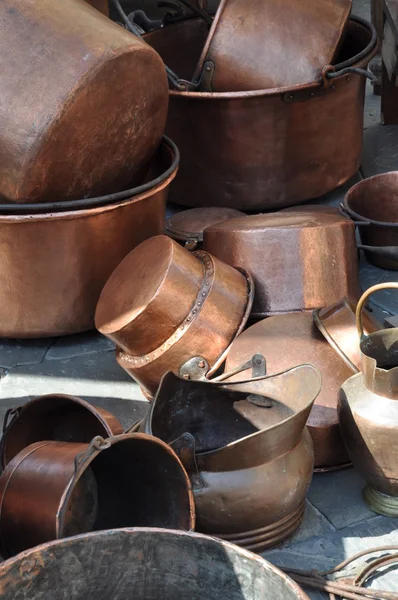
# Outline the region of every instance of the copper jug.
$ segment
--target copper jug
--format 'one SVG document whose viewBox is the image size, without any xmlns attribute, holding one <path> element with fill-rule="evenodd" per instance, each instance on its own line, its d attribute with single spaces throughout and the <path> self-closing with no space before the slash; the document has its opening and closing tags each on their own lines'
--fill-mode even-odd
<svg viewBox="0 0 398 600">
<path fill-rule="evenodd" d="M 296 530 L 303 516 L 305 496 L 312 478 L 313 462 L 313 445 L 305 424 L 314 401 L 320 389 L 321 379 L 317 369 L 309 365 L 301 365 L 278 375 L 256 377 L 249 380 L 225 384 L 187 380 L 170 373 L 164 376 L 149 413 L 141 425 L 141 431 L 153 434 L 170 443 L 180 457 L 190 477 L 194 494 L 198 530 L 233 542 L 248 549 L 259 552 L 280 542 Z"/>
<path fill-rule="evenodd" d="M 358 303 L 356 314 L 362 360 L 362 372 L 351 377 L 341 387 L 339 403 L 339 416 L 342 435 L 348 452 L 353 463 L 367 484 L 363 492 L 365 501 L 372 510 L 383 515 L 398 517 L 398 447 L 397 443 L 398 421 L 398 328 L 387 329 L 364 335 L 362 319 L 362 309 L 367 298 L 376 291 L 386 289 L 398 289 L 398 283 L 384 283 L 373 286 L 365 292 Z"/>
</svg>

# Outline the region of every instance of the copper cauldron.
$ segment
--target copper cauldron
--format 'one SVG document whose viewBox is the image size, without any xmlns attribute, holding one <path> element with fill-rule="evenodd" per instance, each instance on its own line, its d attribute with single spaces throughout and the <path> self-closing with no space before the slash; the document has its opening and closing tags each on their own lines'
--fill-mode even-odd
<svg viewBox="0 0 398 600">
<path fill-rule="evenodd" d="M 230 600 L 310 600 L 303 590 L 286 575 L 266 560 L 229 543 L 196 533 L 152 528 L 133 528 L 98 532 L 52 542 L 30 550 L 0 565 L 0 587 L 2 600 L 21 600 L 26 591 L 30 600 L 54 600 L 54 590 L 59 600 L 124 600 L 132 597 L 136 600 L 160 599 L 179 600 L 220 600 L 224 598 Z"/>
<path fill-rule="evenodd" d="M 345 40 L 337 60 L 336 73 L 331 73 L 322 81 L 302 86 L 240 92 L 220 93 L 196 92 L 171 90 L 167 130 L 179 146 L 182 154 L 181 169 L 172 189 L 170 201 L 188 206 L 221 206 L 245 210 L 269 209 L 295 205 L 324 194 L 347 181 L 358 169 L 361 157 L 365 84 L 364 72 L 345 71 L 346 68 L 364 69 L 377 51 L 377 35 L 372 25 L 356 17 L 350 20 Z M 199 19 L 188 19 L 146 34 L 145 40 L 157 50 L 168 65 L 182 77 L 189 79 L 197 62 L 207 36 L 207 25 Z"/>
<path fill-rule="evenodd" d="M 213 372 L 223 360 L 226 350 L 236 336 L 243 328 L 249 315 L 253 298 L 253 285 L 250 277 L 202 251 L 191 254 L 168 236 L 157 236 L 144 242 L 127 256 L 110 277 L 102 292 L 97 306 L 95 318 L 97 329 L 118 345 L 117 358 L 120 365 L 142 386 L 151 394 L 155 393 L 162 377 L 169 370 L 177 372 L 185 362 L 196 357 L 203 363 L 203 370 L 207 364 Z"/>
<path fill-rule="evenodd" d="M 398 329 L 394 328 L 378 331 L 366 336 L 363 331 L 362 318 L 362 308 L 367 298 L 376 291 L 390 288 L 398 289 L 398 283 L 386 283 L 377 285 L 366 291 L 358 304 L 356 312 L 362 359 L 362 373 L 353 376 L 343 384 L 340 392 L 339 413 L 341 431 L 351 460 L 367 483 L 364 493 L 365 501 L 372 510 L 383 515 L 398 517 L 398 449 L 397 442 L 398 420 Z"/>
<path fill-rule="evenodd" d="M 80 398 L 61 394 L 52 394 L 35 398 L 29 401 L 23 406 L 7 411 L 3 424 L 3 433 L 0 445 L 0 461 L 3 468 L 22 450 L 33 443 L 45 440 L 88 443 L 97 435 L 104 437 L 122 434 L 124 429 L 116 417 L 104 409 L 93 405 Z"/>
<path fill-rule="evenodd" d="M 22 450 L 8 465 L 0 478 L 0 547 L 2 557 L 8 557 L 40 543 L 89 531 L 131 526 L 153 526 L 192 530 L 195 522 L 192 491 L 187 475 L 180 461 L 170 447 L 162 441 L 151 436 L 131 433 L 104 439 L 97 435 L 89 444 L 44 441 L 33 444 Z"/>
<path fill-rule="evenodd" d="M 345 295 L 356 301 L 360 295 L 355 228 L 350 220 L 340 215 L 337 209 L 328 207 L 311 207 L 303 210 L 295 209 L 274 213 L 244 216 L 213 225 L 205 230 L 203 248 L 223 261 L 247 269 L 253 277 L 255 285 L 255 295 L 251 316 L 258 318 L 274 314 L 321 308 Z"/>
<path fill-rule="evenodd" d="M 297 85 L 315 81 L 321 77 L 324 68 L 330 65 L 336 57 L 351 10 L 352 0 L 301 0 L 297 2 L 253 0 L 221 0 L 199 60 L 193 80 L 200 82 L 200 89 L 212 92 L 226 92 L 263 89 Z M 311 36 L 311 43 L 305 43 L 309 31 Z"/>
<path fill-rule="evenodd" d="M 0 205 L 0 279 L 8 284 L 0 286 L 0 336 L 17 338 L 55 336 L 75 333 L 93 329 L 95 308 L 102 288 L 110 274 L 125 256 L 144 239 L 163 232 L 164 226 L 165 205 L 169 186 L 177 172 L 179 157 L 178 148 L 166 137 L 153 160 L 147 183 L 137 188 L 105 198 L 81 200 L 69 203 L 39 204 L 37 212 L 30 206 L 30 214 L 16 214 L 27 209 L 26 205 L 10 206 Z M 68 207 L 67 212 L 55 212 L 64 206 Z"/>
<path fill-rule="evenodd" d="M 2 101 L 0 108 L 0 126 L 2 141 L 0 168 L 0 194 L 7 202 L 16 203 L 74 199 L 124 190 L 147 164 L 161 142 L 166 121 L 168 104 L 167 79 L 163 64 L 159 56 L 143 42 L 80 0 L 3 0 L 0 5 Z"/>
<path fill-rule="evenodd" d="M 226 361 L 226 370 L 230 371 L 244 364 L 256 352 L 266 357 L 267 373 L 277 373 L 303 361 L 318 368 L 322 376 L 322 387 L 311 411 L 307 424 L 314 444 L 315 464 L 316 470 L 324 471 L 343 467 L 350 463 L 340 433 L 337 409 L 338 395 L 340 387 L 353 372 L 326 341 L 313 322 L 311 313 L 302 313 L 272 316 L 253 325 L 241 334 L 232 345 Z M 239 375 L 232 379 L 243 377 Z"/>
<path fill-rule="evenodd" d="M 164 376 L 149 413 L 141 425 L 141 430 L 153 434 L 170 443 L 179 455 L 188 472 L 193 487 L 198 530 L 212 534 L 258 552 L 278 544 L 293 533 L 300 524 L 304 509 L 304 499 L 312 477 L 313 465 L 313 448 L 305 423 L 320 388 L 320 376 L 318 371 L 310 365 L 302 365 L 284 373 L 268 377 L 257 377 L 250 381 L 222 384 L 186 380 L 169 373 Z"/>
</svg>

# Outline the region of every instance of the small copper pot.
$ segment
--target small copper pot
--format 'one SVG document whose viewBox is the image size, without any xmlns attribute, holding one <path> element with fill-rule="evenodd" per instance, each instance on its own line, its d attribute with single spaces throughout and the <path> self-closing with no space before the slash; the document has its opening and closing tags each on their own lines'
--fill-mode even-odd
<svg viewBox="0 0 398 600">
<path fill-rule="evenodd" d="M 342 385 L 340 394 L 339 409 L 340 426 L 347 450 L 353 463 L 367 483 L 364 493 L 365 501 L 372 510 L 383 515 L 398 517 L 398 447 L 396 442 L 398 427 L 398 327 L 374 332 L 365 336 L 362 321 L 362 309 L 369 296 L 376 291 L 386 289 L 398 289 L 398 283 L 385 283 L 376 285 L 365 292 L 358 303 L 356 314 L 362 360 L 362 373 L 353 376 Z"/>
<path fill-rule="evenodd" d="M 0 460 L 3 468 L 22 450 L 31 444 L 45 440 L 88 443 L 96 436 L 108 437 L 123 434 L 123 427 L 115 416 L 104 409 L 93 405 L 80 398 L 61 394 L 52 394 L 35 398 L 18 408 L 7 411 L 3 424 L 3 434 L 0 445 Z"/>
<path fill-rule="evenodd" d="M 171 448 L 159 439 L 141 434 L 125 434 L 105 439 L 97 437 L 89 444 L 48 441 L 35 443 L 21 451 L 8 465 L 0 478 L 0 544 L 2 557 L 8 557 L 40 543 L 89 531 L 139 525 L 192 530 L 195 522 L 193 497 L 188 477 L 181 463 Z"/>
<path fill-rule="evenodd" d="M 255 295 L 251 316 L 257 318 L 274 314 L 322 308 L 346 295 L 356 301 L 360 295 L 355 228 L 351 220 L 340 215 L 337 209 L 329 207 L 304 207 L 273 213 L 244 216 L 213 225 L 204 231 L 203 248 L 223 261 L 246 269 L 252 274 L 255 285 Z"/>
</svg>

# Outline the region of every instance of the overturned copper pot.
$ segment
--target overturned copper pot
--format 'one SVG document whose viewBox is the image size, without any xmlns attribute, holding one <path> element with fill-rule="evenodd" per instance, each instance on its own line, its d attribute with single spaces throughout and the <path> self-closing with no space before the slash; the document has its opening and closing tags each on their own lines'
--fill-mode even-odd
<svg viewBox="0 0 398 600">
<path fill-rule="evenodd" d="M 88 444 L 47 441 L 35 443 L 21 451 L 8 465 L 0 478 L 0 544 L 2 557 L 8 557 L 42 542 L 90 531 L 137 525 L 187 529 L 194 528 L 194 508 L 191 488 L 187 475 L 178 458 L 168 445 L 155 437 L 139 434 L 126 434 L 105 439 L 97 436 Z"/>
<path fill-rule="evenodd" d="M 88 443 L 96 436 L 108 437 L 123 434 L 123 427 L 115 416 L 102 408 L 94 406 L 81 398 L 60 394 L 52 394 L 35 398 L 18 408 L 7 411 L 3 424 L 3 433 L 0 445 L 0 461 L 3 468 L 22 450 L 31 444 L 45 440 Z"/>
<path fill-rule="evenodd" d="M 377 331 L 368 335 L 364 334 L 362 319 L 362 309 L 367 298 L 376 291 L 386 289 L 398 289 L 398 283 L 386 283 L 373 286 L 364 293 L 358 304 L 356 313 L 362 361 L 362 373 L 353 376 L 342 385 L 340 394 L 339 411 L 340 425 L 344 441 L 351 459 L 353 463 L 367 483 L 364 493 L 365 501 L 372 510 L 383 515 L 398 517 L 398 449 L 396 444 L 398 425 L 398 328 Z"/>
<path fill-rule="evenodd" d="M 364 69 L 377 51 L 377 35 L 372 25 L 356 17 L 348 23 L 347 35 L 335 64 L 336 73 L 328 74 L 324 81 L 302 86 L 228 93 L 186 92 L 171 90 L 167 130 L 179 146 L 182 154 L 181 169 L 172 190 L 170 200 L 184 206 L 221 206 L 250 211 L 291 206 L 322 195 L 341 185 L 354 175 L 360 164 L 363 129 L 363 109 L 366 80 L 362 71 L 354 73 L 343 71 L 350 67 Z M 188 19 L 146 34 L 145 40 L 157 50 L 168 65 L 183 78 L 189 79 L 198 60 L 208 33 L 207 25 L 200 19 Z"/>
<path fill-rule="evenodd" d="M 110 198 L 88 199 L 69 203 L 76 207 L 60 213 L 63 205 L 59 203 L 38 205 L 37 212 L 24 213 L 24 207 L 20 205 L 5 209 L 4 205 L 0 205 L 0 278 L 8 284 L 0 287 L 0 336 L 20 338 L 66 335 L 93 329 L 95 308 L 102 288 L 109 276 L 120 262 L 131 250 L 145 239 L 163 232 L 164 226 L 165 205 L 169 187 L 178 169 L 179 153 L 174 143 L 164 137 L 163 143 L 154 157 L 146 181 L 142 186 L 114 195 Z"/>
<path fill-rule="evenodd" d="M 103 289 L 97 307 L 95 319 L 97 329 L 118 345 L 117 358 L 120 365 L 143 387 L 151 394 L 155 393 L 162 377 L 169 369 L 177 372 L 187 360 L 197 357 L 212 370 L 216 369 L 231 342 L 242 329 L 250 313 L 254 293 L 251 277 L 227 265 L 202 250 L 191 254 L 168 236 L 157 236 L 144 242 L 126 257 L 113 273 Z"/>
<path fill-rule="evenodd" d="M 261 0 L 221 0 L 219 5 L 195 71 L 194 80 L 199 81 L 201 90 L 212 92 L 227 92 L 285 87 L 314 82 L 322 76 L 323 69 L 333 63 L 341 44 L 351 10 L 351 0 L 303 0 L 294 3 L 283 0 L 268 2 Z M 310 30 L 311 44 L 303 44 Z M 281 42 L 283 38 L 283 51 L 281 51 Z"/>
<path fill-rule="evenodd" d="M 213 225 L 205 230 L 203 249 L 227 263 L 247 269 L 253 277 L 255 285 L 255 296 L 252 309 L 252 317 L 259 318 L 274 314 L 322 308 L 346 295 L 356 301 L 360 294 L 355 228 L 351 220 L 340 215 L 337 209 L 328 207 L 307 207 L 303 209 L 289 209 L 282 212 L 244 216 Z"/>
<path fill-rule="evenodd" d="M 302 365 L 284 373 L 268 377 L 258 377 L 248 381 L 220 384 L 182 379 L 171 373 L 165 375 L 148 414 L 141 426 L 141 430 L 153 434 L 170 443 L 179 455 L 189 474 L 194 492 L 198 529 L 258 552 L 278 544 L 295 531 L 300 524 L 304 508 L 304 499 L 312 477 L 313 463 L 313 448 L 305 424 L 321 384 L 319 372 L 311 365 Z"/>
<path fill-rule="evenodd" d="M 350 369 L 326 341 L 313 322 L 311 313 L 302 313 L 272 316 L 251 326 L 236 339 L 229 352 L 226 363 L 226 372 L 235 369 L 250 359 L 254 352 L 259 353 L 265 357 L 268 373 L 276 373 L 303 362 L 314 365 L 322 374 L 322 387 L 312 409 L 307 424 L 314 444 L 315 468 L 322 471 L 344 467 L 350 462 L 340 433 L 337 409 L 338 396 L 340 387 L 352 373 Z M 232 378 L 241 378 L 242 374 Z"/>
</svg>

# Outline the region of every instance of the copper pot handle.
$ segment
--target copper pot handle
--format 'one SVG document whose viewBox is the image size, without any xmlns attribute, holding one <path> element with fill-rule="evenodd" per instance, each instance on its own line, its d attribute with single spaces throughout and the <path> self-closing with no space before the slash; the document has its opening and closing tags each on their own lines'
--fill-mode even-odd
<svg viewBox="0 0 398 600">
<path fill-rule="evenodd" d="M 88 445 L 86 449 L 80 453 L 75 456 L 74 465 L 74 473 L 72 481 L 72 486 L 79 475 L 82 465 L 94 454 L 102 451 L 111 447 L 110 439 L 105 439 L 101 436 L 95 436 Z"/>
<path fill-rule="evenodd" d="M 124 433 L 126 434 L 130 433 L 134 433 L 138 432 L 141 425 L 143 421 L 143 419 L 138 419 L 140 420 L 135 421 L 130 427 L 126 429 Z"/>
<path fill-rule="evenodd" d="M 18 418 L 21 411 L 22 407 L 18 407 L 14 408 L 11 408 L 6 411 L 3 421 L 3 425 L 2 429 L 3 435 L 17 418 Z"/>
<path fill-rule="evenodd" d="M 356 310 L 356 319 L 357 329 L 360 341 L 365 337 L 363 325 L 362 320 L 362 314 L 364 305 L 368 298 L 374 293 L 381 290 L 390 289 L 398 289 L 398 282 L 388 282 L 375 285 L 366 290 L 361 297 L 358 302 Z"/>
</svg>

